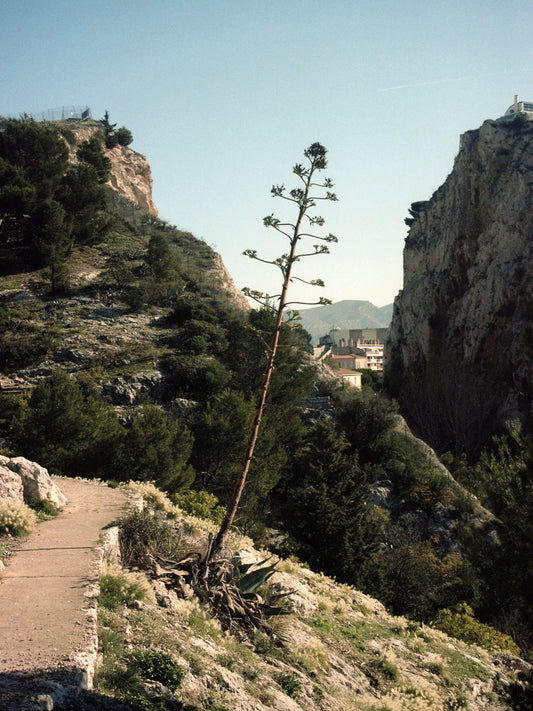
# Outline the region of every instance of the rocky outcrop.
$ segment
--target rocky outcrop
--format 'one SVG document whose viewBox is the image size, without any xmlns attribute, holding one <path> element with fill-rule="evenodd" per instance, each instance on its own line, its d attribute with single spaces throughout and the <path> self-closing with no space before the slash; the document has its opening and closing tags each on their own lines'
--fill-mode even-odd
<svg viewBox="0 0 533 711">
<path fill-rule="evenodd" d="M 16 473 L 12 471 L 4 465 L 0 465 L 0 502 L 7 504 L 23 502 L 23 496 L 24 492 L 21 479 Z"/>
<path fill-rule="evenodd" d="M 162 401 L 165 392 L 165 388 L 161 373 L 158 371 L 148 373 L 142 372 L 127 378 L 118 377 L 115 381 L 103 384 L 102 389 L 103 395 L 115 405 L 132 405 L 142 403 L 148 399 L 152 401 Z"/>
<path fill-rule="evenodd" d="M 105 151 L 112 164 L 112 170 L 108 183 L 114 190 L 140 207 L 151 215 L 156 217 L 158 213 L 152 199 L 152 178 L 150 166 L 145 156 L 127 147 L 119 145 L 112 149 Z"/>
<path fill-rule="evenodd" d="M 220 255 L 217 252 L 214 256 L 214 263 L 213 276 L 219 283 L 222 289 L 227 292 L 231 300 L 235 306 L 243 311 L 247 311 L 251 308 L 248 301 L 244 295 L 235 285 L 233 279 L 227 270 Z"/>
<path fill-rule="evenodd" d="M 452 172 L 427 203 L 414 203 L 411 210 L 412 220 L 404 251 L 404 285 L 395 301 L 393 318 L 385 350 L 386 374 L 398 383 L 408 374 L 419 375 L 428 364 L 436 373 L 436 365 L 447 364 L 439 377 L 451 383 L 451 389 L 457 391 L 456 372 L 466 372 L 472 394 L 464 399 L 464 407 L 468 408 L 468 400 L 480 400 L 479 407 L 490 410 L 490 397 L 496 393 L 495 410 L 497 420 L 502 421 L 532 408 L 533 384 L 533 210 L 533 123 L 487 121 L 479 128 L 461 136 L 460 149 Z M 444 397 L 434 398 L 434 408 L 442 407 Z M 432 416 L 431 407 L 425 416 Z"/>
<path fill-rule="evenodd" d="M 62 508 L 67 502 L 66 498 L 50 477 L 47 470 L 35 462 L 30 461 L 22 457 L 9 458 L 5 456 L 0 456 L 0 500 L 11 499 L 18 502 L 33 503 L 46 500 L 58 508 Z"/>
<path fill-rule="evenodd" d="M 112 167 L 110 177 L 107 184 L 122 196 L 139 206 L 152 216 L 156 217 L 158 213 L 152 198 L 152 178 L 150 166 L 146 157 L 126 146 L 118 145 L 111 149 L 105 149 L 106 156 L 110 159 Z M 96 133 L 103 134 L 103 127 L 99 121 L 83 122 L 69 124 L 69 129 L 74 135 L 76 139 L 76 144 L 69 147 L 71 154 L 71 159 L 76 162 L 75 152 L 81 143 L 88 140 Z"/>
</svg>

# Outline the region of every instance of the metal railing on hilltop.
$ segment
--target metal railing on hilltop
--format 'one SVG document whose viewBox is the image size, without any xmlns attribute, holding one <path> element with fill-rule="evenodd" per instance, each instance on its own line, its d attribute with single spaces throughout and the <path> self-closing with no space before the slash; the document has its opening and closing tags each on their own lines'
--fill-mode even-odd
<svg viewBox="0 0 533 711">
<path fill-rule="evenodd" d="M 79 120 L 87 120 L 91 118 L 91 112 L 89 106 L 79 106 L 69 105 L 56 108 L 50 109 L 35 113 L 25 113 L 20 117 L 21 119 L 30 118 L 36 121 L 53 121 L 74 119 Z"/>
</svg>

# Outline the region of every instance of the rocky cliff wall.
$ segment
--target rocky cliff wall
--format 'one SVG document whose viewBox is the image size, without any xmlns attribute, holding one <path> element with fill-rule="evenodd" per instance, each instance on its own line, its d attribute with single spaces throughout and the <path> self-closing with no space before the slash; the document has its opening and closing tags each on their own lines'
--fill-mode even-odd
<svg viewBox="0 0 533 711">
<path fill-rule="evenodd" d="M 152 198 L 152 178 L 150 166 L 146 157 L 125 146 L 118 145 L 111 149 L 104 148 L 105 155 L 110 159 L 112 165 L 110 177 L 107 183 L 111 188 L 127 199 L 136 204 L 151 215 L 157 217 L 158 212 Z M 248 301 L 241 291 L 236 287 L 219 254 L 214 253 L 212 276 L 235 303 L 236 307 L 245 311 L 251 308 Z M 81 143 L 88 140 L 96 133 L 104 134 L 101 122 L 97 121 L 83 122 L 69 122 L 68 129 L 73 133 L 76 140 L 75 144 L 69 146 L 71 162 L 77 162 L 76 151 Z"/>
<path fill-rule="evenodd" d="M 139 206 L 151 215 L 157 216 L 158 212 L 152 198 L 152 178 L 150 166 L 146 157 L 126 146 L 118 145 L 111 149 L 104 149 L 105 154 L 110 160 L 112 165 L 111 174 L 107 184 L 121 195 Z M 88 140 L 96 133 L 103 133 L 103 128 L 99 122 L 94 121 L 89 123 L 69 124 L 69 128 L 76 138 L 76 146 L 69 146 L 72 160 L 76 161 L 75 154 L 77 149 L 82 142 Z"/>
<path fill-rule="evenodd" d="M 448 362 L 450 368 L 441 370 L 441 377 L 453 379 L 452 369 L 474 373 L 478 383 L 483 383 L 487 394 L 497 395 L 495 415 L 499 421 L 532 408 L 533 375 L 533 123 L 486 121 L 479 129 L 467 132 L 461 138 L 460 149 L 451 174 L 427 203 L 414 203 L 412 224 L 404 248 L 404 286 L 395 300 L 393 318 L 386 347 L 387 375 L 400 382 L 410 375 L 416 376 L 431 364 Z M 442 403 L 434 402 L 433 407 L 438 408 Z"/>
</svg>

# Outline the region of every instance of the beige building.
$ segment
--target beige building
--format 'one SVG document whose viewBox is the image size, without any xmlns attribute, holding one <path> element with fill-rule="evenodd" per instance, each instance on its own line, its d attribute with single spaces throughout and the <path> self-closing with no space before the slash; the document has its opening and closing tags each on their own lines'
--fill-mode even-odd
<svg viewBox="0 0 533 711">
<path fill-rule="evenodd" d="M 340 354 L 331 356 L 331 360 L 337 364 L 341 368 L 350 370 L 367 369 L 367 355 L 361 351 L 358 353 L 344 355 Z"/>
<path fill-rule="evenodd" d="M 360 390 L 362 389 L 362 374 L 359 372 L 344 368 L 340 368 L 337 372 L 341 376 L 343 381 Z"/>
</svg>

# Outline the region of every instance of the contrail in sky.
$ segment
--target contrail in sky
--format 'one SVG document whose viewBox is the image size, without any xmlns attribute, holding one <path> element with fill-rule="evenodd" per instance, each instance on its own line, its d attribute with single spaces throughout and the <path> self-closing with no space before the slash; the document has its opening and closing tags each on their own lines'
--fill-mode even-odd
<svg viewBox="0 0 533 711">
<path fill-rule="evenodd" d="M 377 93 L 392 91 L 410 88 L 414 88 L 447 83 L 468 80 L 479 79 L 484 77 L 488 77 L 508 75 L 515 75 L 518 73 L 516 72 L 501 71 L 503 72 L 490 73 L 482 74 L 482 73 L 470 76 L 448 78 L 417 83 L 413 83 L 389 87 L 377 90 Z M 525 72 L 517 72 L 521 74 Z"/>
<path fill-rule="evenodd" d="M 461 78 L 445 79 L 414 83 L 394 86 L 381 89 L 377 90 L 378 93 L 403 89 L 410 88 L 421 87 L 425 86 L 434 85 L 446 83 L 457 81 L 461 81 L 467 77 L 459 77 Z"/>
</svg>

